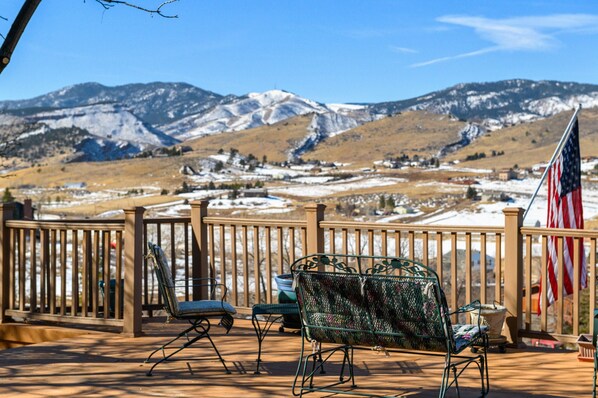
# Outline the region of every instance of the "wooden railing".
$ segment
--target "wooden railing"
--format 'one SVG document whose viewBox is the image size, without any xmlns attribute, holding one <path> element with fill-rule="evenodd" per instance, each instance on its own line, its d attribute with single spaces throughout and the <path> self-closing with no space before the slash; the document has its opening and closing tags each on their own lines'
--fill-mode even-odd
<svg viewBox="0 0 598 398">
<path fill-rule="evenodd" d="M 307 205 L 305 219 L 290 221 L 209 217 L 207 201 L 191 202 L 191 218 L 143 218 L 144 208 L 126 209 L 124 221 L 72 221 L 64 222 L 11 220 L 11 205 L 0 206 L 3 227 L 0 231 L 0 322 L 10 317 L 119 326 L 126 334 L 140 334 L 142 311 L 162 308 L 153 273 L 143 259 L 147 240 L 161 245 L 169 259 L 174 279 L 211 276 L 225 283 L 229 291 L 228 300 L 242 312 L 257 303 L 277 302 L 274 276 L 289 272 L 290 264 L 301 255 L 321 252 L 401 256 L 419 261 L 433 268 L 442 280 L 449 304 L 453 308 L 478 298 L 485 303 L 499 303 L 507 308 L 506 334 L 510 342 L 517 342 L 523 337 L 574 340 L 579 333 L 591 331 L 590 315 L 595 307 L 596 294 L 595 277 L 597 232 L 585 230 L 555 230 L 522 227 L 522 209 L 505 208 L 505 227 L 478 227 L 436 226 L 410 224 L 325 221 L 325 206 L 319 204 Z M 540 316 L 535 314 L 534 285 L 546 271 L 546 238 L 551 235 L 584 239 L 587 264 L 590 270 L 589 289 L 575 291 L 573 295 L 544 310 Z M 178 292 L 182 299 L 202 299 L 208 294 L 187 283 Z M 113 281 L 109 288 L 105 284 L 102 295 L 101 281 Z"/>
</svg>

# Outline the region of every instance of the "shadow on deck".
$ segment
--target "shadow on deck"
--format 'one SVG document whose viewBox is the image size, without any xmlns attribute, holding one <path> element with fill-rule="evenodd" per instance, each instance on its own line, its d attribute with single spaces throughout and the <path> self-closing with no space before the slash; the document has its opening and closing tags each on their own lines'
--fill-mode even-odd
<svg viewBox="0 0 598 398">
<path fill-rule="evenodd" d="M 150 365 L 143 362 L 148 354 L 164 340 L 181 330 L 181 325 L 174 326 L 161 323 L 158 318 L 144 325 L 145 336 L 133 339 L 112 333 L 87 332 L 75 337 L 0 351 L 0 396 L 79 396 L 102 397 L 124 396 L 189 397 L 290 397 L 300 345 L 300 336 L 295 333 L 278 333 L 275 326 L 264 342 L 262 375 L 254 375 L 257 344 L 251 321 L 238 319 L 230 334 L 225 335 L 222 328 L 214 327 L 212 336 L 233 373 L 226 375 L 221 365 L 204 343 L 198 345 L 207 349 L 188 349 L 179 356 L 180 360 L 165 363 L 157 367 L 152 378 L 145 375 Z M 489 358 L 491 397 L 591 397 L 593 363 L 577 362 L 576 352 L 529 348 L 518 350 L 508 349 L 506 353 L 491 352 Z M 360 391 L 402 397 L 437 397 L 441 376 L 443 357 L 392 353 L 388 356 L 371 351 L 355 351 L 356 379 Z M 463 397 L 474 397 L 479 393 L 476 375 L 472 369 L 471 374 L 459 379 Z M 194 355 L 200 356 L 206 353 L 210 355 L 209 359 L 197 360 Z M 324 394 L 309 394 L 308 396 L 331 396 Z M 335 364 L 328 368 L 332 375 Z M 457 396 L 451 390 L 449 396 Z"/>
</svg>

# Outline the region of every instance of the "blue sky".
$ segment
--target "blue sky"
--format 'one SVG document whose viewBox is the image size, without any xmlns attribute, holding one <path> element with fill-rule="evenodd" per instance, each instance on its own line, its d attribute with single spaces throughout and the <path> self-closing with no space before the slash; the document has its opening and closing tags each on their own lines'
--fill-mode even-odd
<svg viewBox="0 0 598 398">
<path fill-rule="evenodd" d="M 120 6 L 106 11 L 93 0 L 43 0 L 22 38 L 10 64 L 0 76 L 0 100 L 29 98 L 73 84 L 93 81 L 108 85 L 158 81 L 185 82 L 222 94 L 243 94 L 278 88 L 321 102 L 377 102 L 410 98 L 463 82 L 483 82 L 514 78 L 562 80 L 598 84 L 598 2 L 594 0 L 499 1 L 477 0 L 400 1 L 380 0 L 181 0 L 167 7 L 166 11 L 179 15 L 179 19 L 165 19 Z M 0 33 L 6 34 L 23 1 L 1 0 L 0 15 L 10 20 L 0 20 Z M 152 0 L 136 0 L 147 5 L 160 3 Z"/>
</svg>

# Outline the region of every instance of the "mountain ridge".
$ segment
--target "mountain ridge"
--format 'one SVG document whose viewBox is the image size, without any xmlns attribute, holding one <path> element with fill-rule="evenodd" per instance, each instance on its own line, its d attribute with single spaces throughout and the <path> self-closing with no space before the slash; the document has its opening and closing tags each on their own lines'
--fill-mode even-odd
<svg viewBox="0 0 598 398">
<path fill-rule="evenodd" d="M 512 79 L 485 83 L 462 83 L 410 99 L 360 105 L 324 104 L 280 89 L 242 95 L 223 95 L 196 87 L 187 83 L 134 83 L 111 87 L 96 83 L 79 83 L 27 100 L 0 101 L 0 133 L 4 137 L 9 137 L 12 131 L 38 131 L 40 135 L 51 133 L 53 142 L 57 142 L 59 134 L 73 134 L 95 142 L 77 143 L 72 149 L 81 153 L 68 159 L 102 160 L 131 157 L 144 150 L 170 145 L 203 136 L 245 130 L 277 123 L 302 115 L 313 115 L 304 135 L 288 153 L 289 159 L 299 157 L 317 147 L 321 142 L 367 123 L 404 112 L 416 110 L 451 116 L 468 123 L 449 147 L 440 149 L 439 156 L 443 156 L 476 140 L 487 132 L 509 126 L 546 118 L 581 104 L 585 107 L 598 107 L 598 85 L 544 80 Z M 18 118 L 19 123 L 31 123 L 35 128 L 16 129 L 8 114 Z M 102 152 L 97 148 L 111 148 L 115 153 Z M 65 145 L 72 148 L 73 141 L 65 139 Z"/>
</svg>

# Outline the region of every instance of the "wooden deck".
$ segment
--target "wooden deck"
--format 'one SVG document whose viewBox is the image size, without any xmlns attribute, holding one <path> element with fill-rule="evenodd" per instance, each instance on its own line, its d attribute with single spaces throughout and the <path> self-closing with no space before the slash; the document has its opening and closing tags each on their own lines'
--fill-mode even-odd
<svg viewBox="0 0 598 398">
<path fill-rule="evenodd" d="M 290 397 L 300 344 L 300 336 L 292 333 L 278 333 L 275 326 L 264 343 L 262 375 L 254 375 L 257 342 L 250 320 L 238 319 L 230 334 L 224 335 L 222 328 L 214 327 L 212 335 L 233 374 L 225 374 L 220 363 L 212 357 L 207 360 L 194 360 L 194 354 L 212 353 L 207 350 L 186 350 L 179 361 L 164 363 L 157 367 L 152 378 L 145 375 L 150 366 L 143 362 L 149 352 L 167 338 L 180 330 L 182 325 L 168 325 L 155 321 L 144 325 L 145 336 L 134 339 L 111 333 L 88 332 L 76 337 L 0 351 L 0 397 L 82 396 L 91 397 L 248 397 Z M 518 350 L 508 349 L 506 353 L 491 352 L 489 356 L 491 397 L 591 397 L 593 363 L 576 361 L 577 352 L 528 348 Z M 355 359 L 358 390 L 400 397 L 437 397 L 443 358 L 393 353 L 389 356 L 369 351 L 356 351 Z M 471 377 L 459 378 L 463 397 L 476 397 L 479 391 L 474 369 Z M 307 396 L 331 396 L 322 394 L 310 394 Z"/>
</svg>

